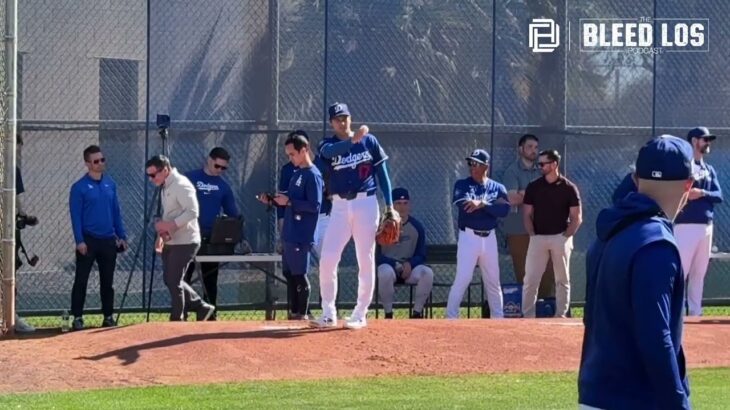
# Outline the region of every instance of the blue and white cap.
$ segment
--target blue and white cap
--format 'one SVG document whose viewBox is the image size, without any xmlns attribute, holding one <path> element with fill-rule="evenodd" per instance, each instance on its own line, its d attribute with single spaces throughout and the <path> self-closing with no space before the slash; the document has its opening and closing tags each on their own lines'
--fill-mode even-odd
<svg viewBox="0 0 730 410">
<path fill-rule="evenodd" d="M 687 180 L 693 176 L 693 150 L 689 143 L 682 139 L 669 135 L 662 135 L 653 139 L 648 142 L 640 149 L 636 163 L 636 171 L 637 177 L 641 179 L 661 181 L 674 181 Z"/>
<path fill-rule="evenodd" d="M 336 117 L 345 115 L 350 117 L 350 113 L 347 105 L 343 103 L 336 102 L 329 107 L 328 111 L 330 120 Z"/>
<path fill-rule="evenodd" d="M 488 165 L 490 158 L 489 154 L 484 150 L 480 149 L 475 149 L 471 154 L 470 156 L 465 159 L 469 161 L 469 160 L 474 161 L 480 163 L 484 165 Z"/>
</svg>

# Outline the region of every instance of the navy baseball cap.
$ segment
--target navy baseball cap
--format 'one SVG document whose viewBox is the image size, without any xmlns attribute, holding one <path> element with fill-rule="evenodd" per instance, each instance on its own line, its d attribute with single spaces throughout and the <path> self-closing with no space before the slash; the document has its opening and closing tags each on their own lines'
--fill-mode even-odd
<svg viewBox="0 0 730 410">
<path fill-rule="evenodd" d="M 661 181 L 675 181 L 686 180 L 692 177 L 693 173 L 693 150 L 689 143 L 679 138 L 669 135 L 663 135 L 653 139 L 648 142 L 640 149 L 636 163 L 636 171 L 637 177 L 641 179 Z"/>
<path fill-rule="evenodd" d="M 402 200 L 408 200 L 410 199 L 408 190 L 404 188 L 397 188 L 392 191 L 392 197 L 393 201 Z"/>
<path fill-rule="evenodd" d="M 348 108 L 346 104 L 342 103 L 338 103 L 336 102 L 330 106 L 328 110 L 330 120 L 336 117 L 345 115 L 350 116 L 350 113 Z"/>
<path fill-rule="evenodd" d="M 704 127 L 697 127 L 689 131 L 687 135 L 687 140 L 691 142 L 692 138 L 707 138 L 712 141 L 716 139 L 716 136 L 711 133 L 708 128 Z"/>
<path fill-rule="evenodd" d="M 465 159 L 467 160 L 471 160 L 480 163 L 484 165 L 488 165 L 490 158 L 489 154 L 484 150 L 480 149 L 477 149 L 472 152 L 470 156 Z"/>
</svg>

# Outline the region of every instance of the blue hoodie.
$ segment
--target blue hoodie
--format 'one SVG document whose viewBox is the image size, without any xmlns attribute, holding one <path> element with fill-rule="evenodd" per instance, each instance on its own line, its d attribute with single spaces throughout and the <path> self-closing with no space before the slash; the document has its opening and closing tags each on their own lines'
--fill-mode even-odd
<svg viewBox="0 0 730 410">
<path fill-rule="evenodd" d="M 597 220 L 597 240 L 590 246 L 586 259 L 587 284 L 584 322 L 585 330 L 579 377 L 579 403 L 603 409 L 689 409 L 689 388 L 686 376 L 684 353 L 681 344 L 684 295 L 684 281 L 679 254 L 673 235 L 671 222 L 665 217 L 656 202 L 641 193 L 631 193 L 612 207 L 601 211 Z"/>
</svg>

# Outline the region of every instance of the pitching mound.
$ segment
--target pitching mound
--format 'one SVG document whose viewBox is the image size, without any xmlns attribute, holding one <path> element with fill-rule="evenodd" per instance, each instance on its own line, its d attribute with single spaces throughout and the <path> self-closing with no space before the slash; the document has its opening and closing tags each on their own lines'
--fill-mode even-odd
<svg viewBox="0 0 730 410">
<path fill-rule="evenodd" d="M 302 379 L 388 375 L 424 375 L 508 372 L 574 371 L 578 368 L 583 327 L 579 320 L 467 320 L 453 321 L 431 320 L 371 320 L 367 329 L 355 331 L 343 329 L 313 330 L 295 322 L 265 322 L 152 323 L 108 329 L 95 329 L 71 333 L 41 333 L 33 337 L 0 340 L 0 367 L 4 376 L 0 382 L 0 392 L 43 391 L 171 384 L 188 384 L 276 379 Z M 730 320 L 724 318 L 687 321 L 685 328 L 685 346 L 690 367 L 730 366 Z"/>
</svg>

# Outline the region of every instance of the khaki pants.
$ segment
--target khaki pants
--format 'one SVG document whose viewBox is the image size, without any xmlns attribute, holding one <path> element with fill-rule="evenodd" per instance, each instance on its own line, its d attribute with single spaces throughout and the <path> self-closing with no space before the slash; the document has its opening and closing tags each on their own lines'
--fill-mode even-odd
<svg viewBox="0 0 730 410">
<path fill-rule="evenodd" d="M 572 238 L 567 238 L 562 234 L 555 235 L 535 235 L 530 238 L 526 260 L 522 300 L 523 317 L 535 317 L 535 307 L 539 284 L 549 258 L 552 262 L 555 276 L 556 294 L 556 317 L 565 317 L 569 308 L 570 294 L 569 261 L 573 246 Z"/>
<path fill-rule="evenodd" d="M 526 257 L 530 239 L 527 233 L 522 235 L 507 235 L 507 241 L 509 250 L 512 260 L 517 283 L 522 284 L 524 283 Z M 542 299 L 555 297 L 555 283 L 552 263 L 549 258 L 544 273 L 540 282 L 538 293 L 538 298 Z"/>
</svg>

